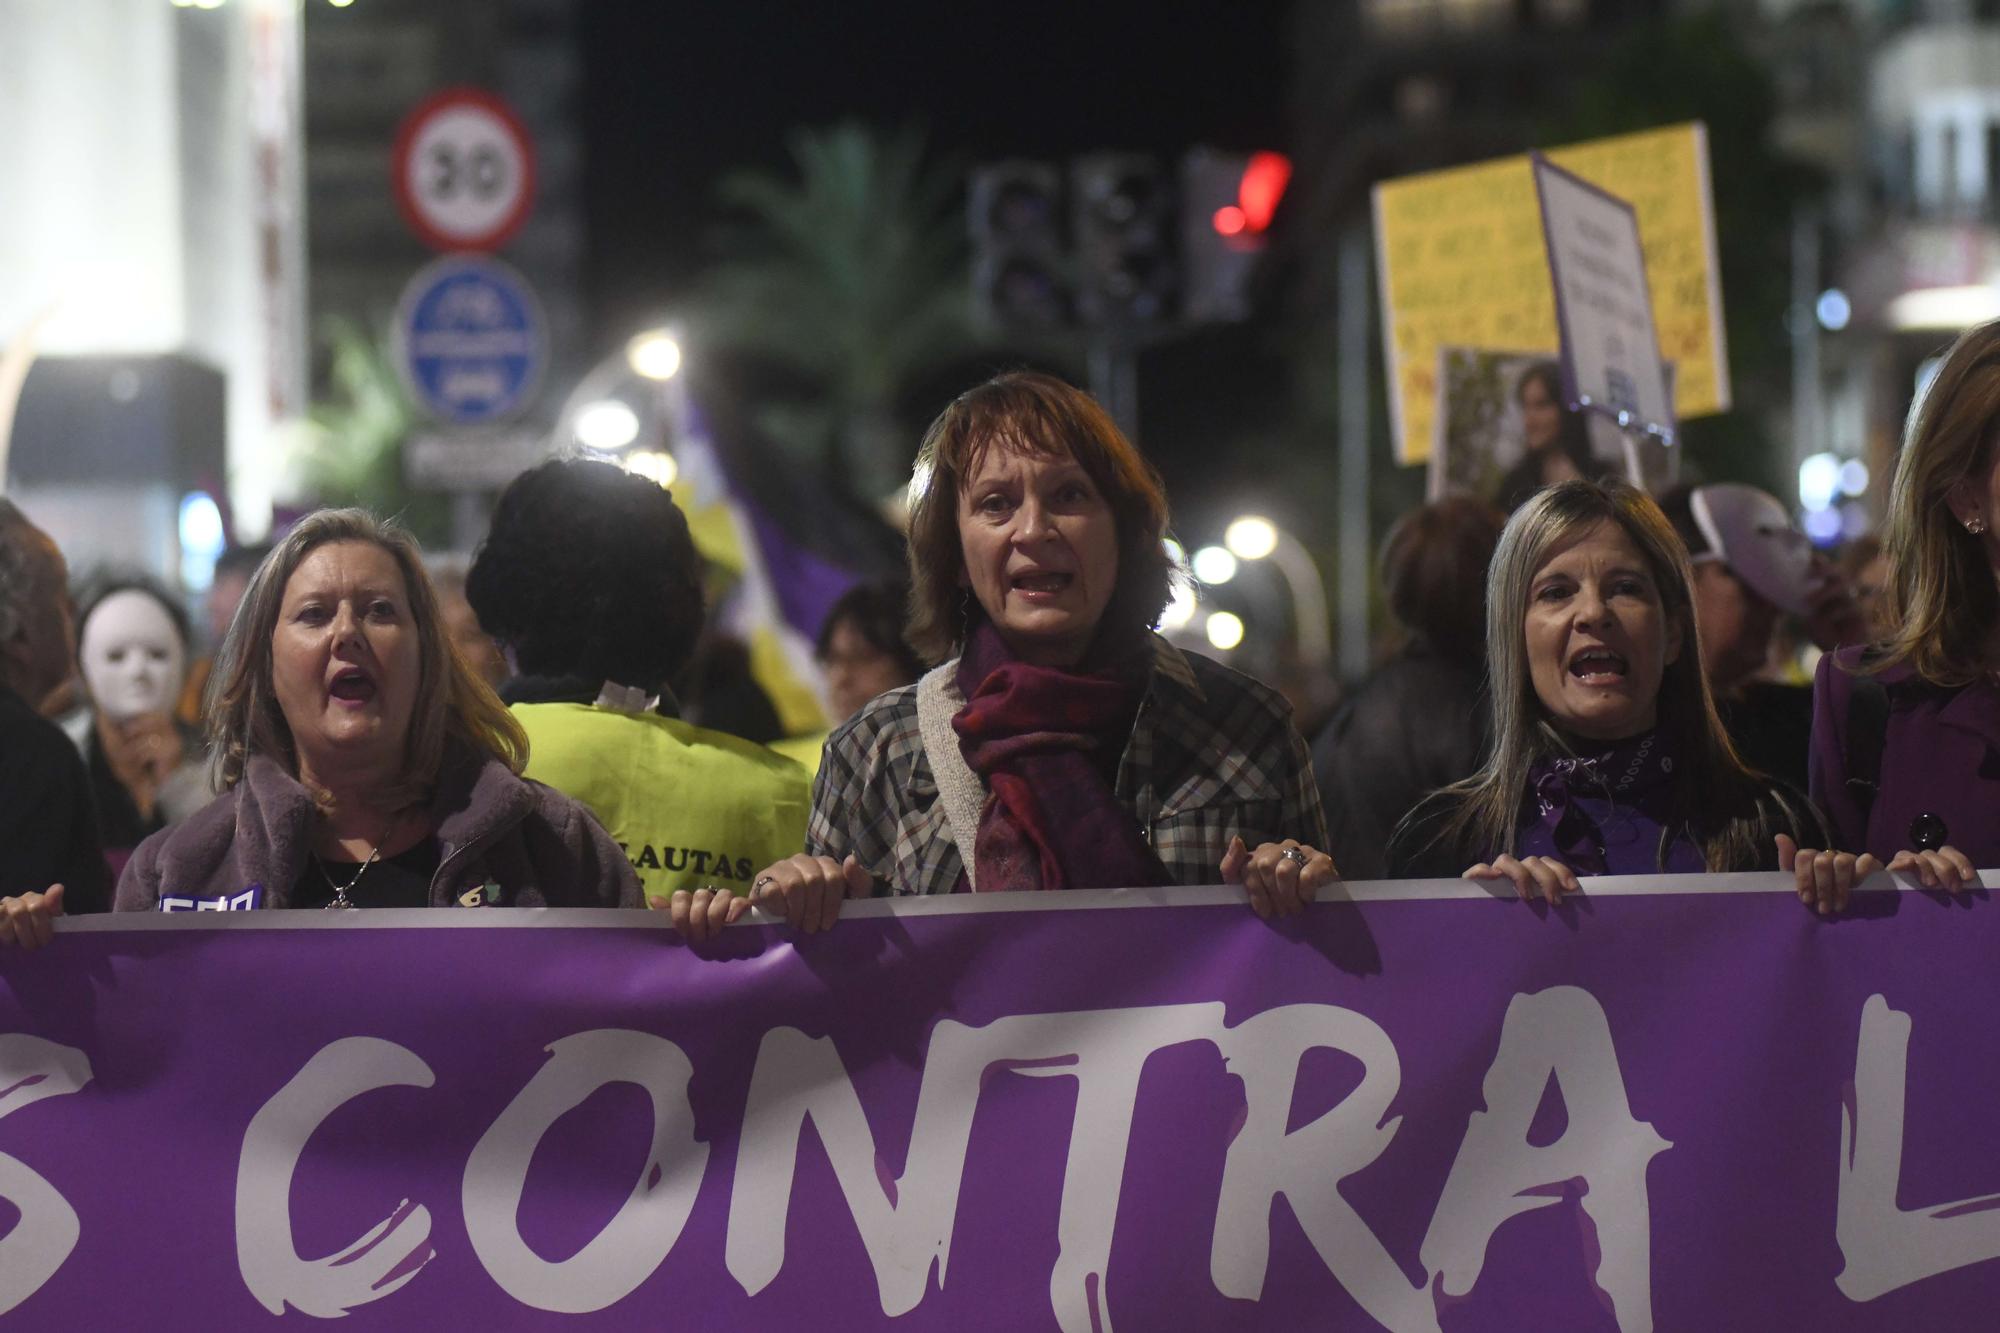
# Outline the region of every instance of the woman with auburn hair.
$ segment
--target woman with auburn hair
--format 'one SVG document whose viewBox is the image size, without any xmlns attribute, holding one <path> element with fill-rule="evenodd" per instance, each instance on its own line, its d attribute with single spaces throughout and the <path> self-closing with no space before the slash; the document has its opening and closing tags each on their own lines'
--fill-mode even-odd
<svg viewBox="0 0 2000 1333">
<path fill-rule="evenodd" d="M 1911 871 L 1927 886 L 1954 890 L 1977 883 L 1975 867 L 2000 865 L 2000 359 L 2000 321 L 1969 330 L 1953 344 L 1915 410 L 1894 478 L 1884 538 L 1889 568 L 1883 619 L 1892 628 L 1887 643 L 1868 649 L 1853 648 L 1822 658 L 1816 678 L 1810 778 L 1813 794 L 1828 814 L 1835 849 L 1814 857 L 1815 892 L 1836 905 L 1844 902 L 1849 881 L 1885 861 L 1891 871 Z"/>
<path fill-rule="evenodd" d="M 145 839 L 124 869 L 114 902 L 117 910 L 280 907 L 473 906 L 640 906 L 637 881 L 615 844 L 576 802 L 519 776 L 528 748 L 520 725 L 453 648 L 413 539 L 359 509 L 318 511 L 302 520 L 274 549 L 252 578 L 217 659 L 206 710 L 220 797 L 189 820 Z M 41 937 L 22 916 L 50 912 L 48 903 L 8 900 L 2 935 L 27 944 Z"/>
<path fill-rule="evenodd" d="M 1629 485 L 1570 481 L 1543 491 L 1514 513 L 1503 532 L 1488 575 L 1487 621 L 1494 745 L 1478 774 L 1439 791 L 1402 823 L 1390 848 L 1391 873 L 1400 877 L 1509 879 L 1522 897 L 1556 902 L 1585 875 L 1748 870 L 1789 866 L 1798 841 L 1814 842 L 1823 830 L 1805 799 L 1742 765 L 1721 727 L 1701 667 L 1685 549 L 1655 502 Z"/>
<path fill-rule="evenodd" d="M 883 888 L 898 894 L 1240 882 L 1260 915 L 1296 913 L 1335 872 L 1306 750 L 1277 691 L 1201 657 L 1180 652 L 1151 630 L 1169 596 L 1173 566 L 1163 546 L 1168 507 L 1156 473 L 1091 397 L 1047 374 L 1006 373 L 961 395 L 930 427 L 917 460 L 910 534 L 911 644 L 935 667 L 917 683 L 878 696 L 830 737 L 816 782 L 804 853 L 768 867 L 754 881 L 755 896 L 807 931 L 832 925 L 843 899 Z"/>
</svg>

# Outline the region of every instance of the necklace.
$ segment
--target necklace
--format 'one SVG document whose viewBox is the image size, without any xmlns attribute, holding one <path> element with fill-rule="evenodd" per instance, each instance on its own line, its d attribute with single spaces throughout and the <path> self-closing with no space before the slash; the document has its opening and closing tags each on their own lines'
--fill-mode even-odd
<svg viewBox="0 0 2000 1333">
<path fill-rule="evenodd" d="M 379 856 L 381 844 L 377 844 L 345 885 L 338 884 L 328 870 L 324 861 L 315 856 L 315 860 L 328 885 L 334 890 L 334 897 L 326 906 L 326 910 L 352 910 L 358 906 L 349 896 L 361 878 Z"/>
<path fill-rule="evenodd" d="M 379 857 L 381 848 L 388 840 L 400 820 L 399 816 L 392 820 L 368 855 L 345 885 L 338 884 L 326 867 L 326 862 L 315 854 L 314 859 L 328 886 L 334 890 L 334 897 L 326 906 L 326 910 L 352 910 L 358 908 L 350 895 L 362 877 Z"/>
</svg>

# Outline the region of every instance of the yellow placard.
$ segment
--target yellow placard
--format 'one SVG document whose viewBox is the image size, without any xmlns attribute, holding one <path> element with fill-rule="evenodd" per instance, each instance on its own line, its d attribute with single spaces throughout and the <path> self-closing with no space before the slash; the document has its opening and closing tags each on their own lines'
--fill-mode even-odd
<svg viewBox="0 0 2000 1333">
<path fill-rule="evenodd" d="M 1374 191 L 1377 254 L 1398 458 L 1411 465 L 1428 459 L 1433 437 L 1440 348 L 1450 345 L 1497 349 L 1556 348 L 1558 340 L 1552 285 L 1529 158 L 1524 155 L 1383 182 Z M 1730 399 L 1704 126 L 1690 123 L 1548 150 L 1547 158 L 1635 206 L 1662 358 L 1674 365 L 1675 409 L 1681 419 L 1728 410 Z"/>
</svg>

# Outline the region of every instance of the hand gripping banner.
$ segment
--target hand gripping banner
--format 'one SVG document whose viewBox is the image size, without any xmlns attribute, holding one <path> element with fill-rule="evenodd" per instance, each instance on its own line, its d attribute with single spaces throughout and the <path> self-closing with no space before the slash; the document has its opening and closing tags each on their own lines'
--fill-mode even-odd
<svg viewBox="0 0 2000 1333">
<path fill-rule="evenodd" d="M 1605 880 L 1554 912 L 1456 883 L 1352 885 L 1292 922 L 1259 922 L 1231 889 L 1131 891 L 854 904 L 830 934 L 794 940 L 780 926 L 739 925 L 699 957 L 649 915 L 601 912 L 225 913 L 70 922 L 46 950 L 0 954 L 0 1329 L 344 1329 L 964 1329 L 1837 1330 L 1988 1327 L 2000 1299 L 2000 1031 L 2000 917 L 1984 897 L 1868 892 L 1845 919 L 1814 918 L 1774 875 Z"/>
</svg>

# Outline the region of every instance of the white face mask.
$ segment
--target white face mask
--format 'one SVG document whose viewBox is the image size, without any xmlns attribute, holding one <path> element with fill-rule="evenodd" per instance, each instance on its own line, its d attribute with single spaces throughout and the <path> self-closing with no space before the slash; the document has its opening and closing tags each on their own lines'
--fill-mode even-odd
<svg viewBox="0 0 2000 1333">
<path fill-rule="evenodd" d="M 185 648 L 170 614 L 151 594 L 133 589 L 113 593 L 94 606 L 82 629 L 80 652 L 83 676 L 97 708 L 119 722 L 139 714 L 169 711 L 178 697 L 185 677 Z"/>
</svg>

